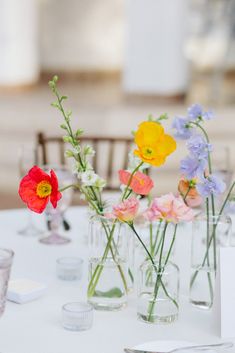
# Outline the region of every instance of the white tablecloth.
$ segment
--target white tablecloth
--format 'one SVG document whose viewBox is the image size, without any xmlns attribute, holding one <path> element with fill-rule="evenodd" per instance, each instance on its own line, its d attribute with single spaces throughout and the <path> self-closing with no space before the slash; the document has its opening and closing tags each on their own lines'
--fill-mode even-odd
<svg viewBox="0 0 235 353">
<path fill-rule="evenodd" d="M 0 319 L 0 353 L 122 353 L 124 348 L 148 341 L 157 340 L 182 340 L 200 343 L 217 342 L 221 340 L 219 336 L 219 324 L 214 312 L 197 310 L 188 305 L 187 294 L 188 273 L 190 256 L 190 226 L 180 230 L 177 244 L 176 255 L 181 271 L 181 292 L 180 317 L 176 323 L 168 325 L 151 325 L 140 322 L 136 317 L 136 299 L 134 294 L 130 297 L 128 307 L 118 312 L 94 312 L 94 323 L 91 330 L 80 332 L 71 332 L 63 329 L 61 325 L 61 306 L 68 302 L 84 300 L 86 296 L 87 267 L 85 262 L 82 281 L 70 282 L 62 281 L 56 278 L 56 258 L 63 256 L 78 256 L 86 259 L 87 247 L 84 240 L 87 229 L 87 218 L 86 207 L 73 207 L 67 213 L 67 217 L 73 228 L 67 233 L 72 240 L 71 244 L 54 246 L 40 244 L 36 238 L 27 238 L 17 234 L 17 230 L 23 227 L 26 222 L 27 214 L 25 210 L 0 211 L 0 247 L 6 247 L 11 248 L 15 251 L 15 255 L 11 278 L 28 278 L 46 283 L 48 287 L 47 294 L 35 301 L 23 305 L 7 302 L 6 311 Z M 36 220 L 40 226 L 43 222 L 43 216 L 38 216 Z M 235 352 L 235 349 L 228 352 Z"/>
</svg>

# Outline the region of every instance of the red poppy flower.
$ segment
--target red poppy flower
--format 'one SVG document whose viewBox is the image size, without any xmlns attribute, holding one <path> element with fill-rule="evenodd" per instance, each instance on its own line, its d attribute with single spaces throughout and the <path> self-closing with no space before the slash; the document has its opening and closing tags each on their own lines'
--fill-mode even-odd
<svg viewBox="0 0 235 353">
<path fill-rule="evenodd" d="M 20 183 L 19 188 L 19 194 L 23 202 L 26 203 L 28 208 L 33 211 L 37 213 L 42 213 L 48 204 L 49 200 L 54 208 L 56 208 L 58 202 L 62 196 L 58 189 L 58 180 L 55 173 L 52 169 L 49 175 L 37 166 L 32 167 L 26 176 L 24 176 Z"/>
<path fill-rule="evenodd" d="M 145 195 L 149 194 L 150 190 L 153 188 L 154 184 L 151 178 L 145 174 L 139 171 L 137 171 L 133 176 L 131 182 L 129 186 L 136 194 Z M 121 183 L 125 185 L 128 185 L 131 177 L 131 173 L 125 170 L 119 170 L 119 178 Z"/>
</svg>

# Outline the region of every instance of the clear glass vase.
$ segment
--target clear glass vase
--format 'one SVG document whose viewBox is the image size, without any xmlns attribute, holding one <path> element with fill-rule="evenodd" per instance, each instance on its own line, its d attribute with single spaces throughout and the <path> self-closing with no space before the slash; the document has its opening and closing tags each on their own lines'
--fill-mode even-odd
<svg viewBox="0 0 235 353">
<path fill-rule="evenodd" d="M 230 240 L 232 222 L 230 217 L 226 215 L 215 215 L 209 214 L 209 217 L 205 214 L 199 214 L 194 220 L 192 226 L 193 238 L 192 236 L 191 259 L 190 295 L 190 303 L 200 309 L 209 309 L 213 306 L 215 280 L 218 261 L 218 247 L 225 247 L 230 245 L 231 239 Z"/>
<path fill-rule="evenodd" d="M 179 269 L 174 263 L 170 262 L 165 266 L 161 266 L 156 262 L 154 266 L 148 259 L 139 267 L 138 290 L 138 296 L 137 315 L 139 319 L 146 322 L 155 324 L 162 323 L 171 323 L 177 320 L 179 309 Z"/>
<path fill-rule="evenodd" d="M 129 289 L 129 257 L 130 231 L 128 226 L 115 220 L 111 220 L 104 217 L 96 217 L 98 216 L 90 218 L 89 235 L 89 279 L 87 295 L 89 303 L 91 303 L 95 309 L 102 310 L 118 310 L 124 307 L 127 303 L 127 296 Z"/>
<path fill-rule="evenodd" d="M 164 241 L 163 248 L 163 259 L 167 256 L 170 248 L 172 244 L 172 242 L 174 235 L 175 225 L 170 223 L 168 225 L 164 235 L 165 222 L 160 220 L 159 221 L 149 222 L 145 222 L 137 226 L 137 230 L 142 240 L 146 246 L 154 261 L 159 262 L 160 253 L 161 253 L 162 242 Z M 145 250 L 141 244 L 137 241 L 138 247 L 138 260 L 139 264 L 148 259 L 148 255 L 147 255 Z M 174 257 L 175 244 L 175 240 L 171 249 L 171 261 Z"/>
</svg>

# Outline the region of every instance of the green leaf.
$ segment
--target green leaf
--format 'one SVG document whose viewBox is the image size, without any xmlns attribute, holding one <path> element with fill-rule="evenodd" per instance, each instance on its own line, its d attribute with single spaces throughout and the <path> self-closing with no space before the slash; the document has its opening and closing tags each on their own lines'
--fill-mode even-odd
<svg viewBox="0 0 235 353">
<path fill-rule="evenodd" d="M 57 102 L 52 102 L 51 105 L 52 107 L 59 108 L 59 106 Z"/>
<path fill-rule="evenodd" d="M 115 287 L 117 288 L 113 288 L 108 291 L 104 292 L 96 290 L 94 293 L 94 296 L 108 298 L 119 298 L 123 296 L 123 295 L 122 291 L 119 288 Z"/>
<path fill-rule="evenodd" d="M 65 157 L 68 158 L 74 157 L 74 155 L 73 151 L 69 150 L 66 150 L 65 153 Z"/>
<path fill-rule="evenodd" d="M 64 142 L 69 143 L 73 143 L 73 141 L 71 137 L 66 135 L 66 136 L 63 137 Z"/>
<path fill-rule="evenodd" d="M 65 124 L 61 124 L 60 127 L 61 128 L 65 130 L 67 130 L 67 126 Z"/>
<path fill-rule="evenodd" d="M 63 96 L 60 98 L 60 102 L 63 102 L 61 101 L 65 100 L 69 98 L 67 96 Z"/>
<path fill-rule="evenodd" d="M 69 111 L 68 110 L 66 114 L 68 118 L 72 115 L 72 111 L 70 110 Z"/>
<path fill-rule="evenodd" d="M 75 133 L 75 136 L 78 137 L 82 135 L 84 131 L 82 129 L 78 129 Z"/>
</svg>

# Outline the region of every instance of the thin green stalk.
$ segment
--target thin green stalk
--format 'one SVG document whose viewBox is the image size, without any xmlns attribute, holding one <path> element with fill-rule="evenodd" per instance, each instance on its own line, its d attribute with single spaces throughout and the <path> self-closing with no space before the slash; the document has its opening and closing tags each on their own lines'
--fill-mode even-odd
<svg viewBox="0 0 235 353">
<path fill-rule="evenodd" d="M 160 276 L 159 272 L 164 272 L 164 269 L 162 269 L 162 260 L 164 245 L 165 235 L 168 224 L 166 221 L 165 226 L 163 232 L 163 239 L 161 248 L 160 252 L 159 263 L 159 270 L 158 272 L 156 281 L 154 291 L 154 298 L 150 305 L 149 309 L 148 310 L 148 321 L 152 320 L 151 319 L 155 304 L 156 299 L 158 294 L 159 288 L 159 281 L 161 281 L 162 273 Z"/>
<path fill-rule="evenodd" d="M 212 234 L 209 241 L 209 244 L 206 251 L 203 261 L 202 266 L 204 266 L 206 261 L 209 250 L 209 249 L 214 238 L 214 234 L 216 231 L 217 226 L 223 211 L 231 194 L 234 187 L 235 187 L 235 183 L 234 181 L 230 188 L 226 198 L 219 212 L 216 222 L 215 226 L 214 226 Z M 192 286 L 197 276 L 199 271 L 197 270 L 196 270 L 190 282 L 190 286 Z"/>
<path fill-rule="evenodd" d="M 104 267 L 102 265 L 98 264 L 92 276 L 88 286 L 88 296 L 90 297 L 93 295 L 94 291 L 99 279 L 100 275 L 102 271 L 102 268 L 100 271 L 100 267 Z M 117 220 L 115 220 L 112 227 L 111 233 L 110 233 L 108 241 L 106 245 L 104 253 L 102 257 L 101 264 L 105 260 L 108 254 L 112 240 L 113 235 L 115 227 L 116 221 Z M 98 270 L 99 272 L 96 279 L 94 283 L 93 282 L 95 276 L 97 272 Z"/>
<path fill-rule="evenodd" d="M 207 218 L 207 248 L 208 246 L 209 238 L 210 226 L 209 219 L 210 215 L 209 210 L 209 200 L 210 199 L 206 198 L 206 202 Z M 210 293 L 211 303 L 213 303 L 213 288 L 211 279 L 211 275 L 208 271 L 207 274 L 209 286 Z M 208 252 L 207 259 L 207 263 L 209 269 L 210 267 L 210 265 L 209 254 Z"/>
<path fill-rule="evenodd" d="M 128 191 L 130 185 L 133 179 L 134 175 L 139 169 L 143 164 L 144 162 L 142 161 L 133 171 L 131 174 L 125 189 L 122 197 L 122 201 L 123 201 L 127 198 L 126 195 Z"/>
</svg>

